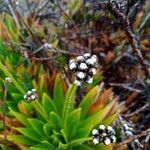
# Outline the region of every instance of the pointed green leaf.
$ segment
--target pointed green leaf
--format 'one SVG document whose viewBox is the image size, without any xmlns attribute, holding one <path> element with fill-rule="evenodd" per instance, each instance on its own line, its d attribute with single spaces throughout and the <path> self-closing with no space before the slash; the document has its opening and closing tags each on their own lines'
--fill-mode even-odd
<svg viewBox="0 0 150 150">
<path fill-rule="evenodd" d="M 59 75 L 57 75 L 55 82 L 54 88 L 54 92 L 52 93 L 54 93 L 53 97 L 56 108 L 59 115 L 62 116 L 62 114 L 64 103 L 64 96 L 62 83 Z"/>
<path fill-rule="evenodd" d="M 40 136 L 43 136 L 43 132 L 44 134 L 43 129 L 43 124 L 45 124 L 41 121 L 37 119 L 31 118 L 33 119 L 28 119 L 29 122 L 34 131 Z"/>
<path fill-rule="evenodd" d="M 42 137 L 37 134 L 33 129 L 29 128 L 15 128 L 15 130 L 16 130 L 25 136 L 31 139 L 32 140 L 37 141 L 35 142 L 40 142 L 42 139 Z"/>
<path fill-rule="evenodd" d="M 9 135 L 8 134 L 7 139 L 17 144 L 31 145 L 37 144 L 36 143 L 36 142 L 27 137 L 23 135 Z"/>
<path fill-rule="evenodd" d="M 107 126 L 111 124 L 112 124 L 112 122 L 116 119 L 119 114 L 119 112 L 118 110 L 115 114 L 111 115 L 102 121 L 102 125 L 103 124 Z"/>
<path fill-rule="evenodd" d="M 80 145 L 85 142 L 91 141 L 93 138 L 91 137 L 87 137 L 85 138 L 79 138 L 71 141 L 68 145 L 68 146 L 72 146 L 71 147 L 76 145 Z"/>
<path fill-rule="evenodd" d="M 82 120 L 86 115 L 89 109 L 90 105 L 92 102 L 97 92 L 98 86 L 95 87 L 88 93 L 87 94 L 83 99 L 80 104 L 79 107 L 81 107 L 82 111 L 81 118 Z"/>
<path fill-rule="evenodd" d="M 38 90 L 40 93 L 41 96 L 43 93 L 47 93 L 48 89 L 47 91 L 46 82 L 46 78 L 44 74 L 43 73 L 40 77 L 40 80 L 38 84 L 39 90 Z M 43 69 L 41 65 L 40 68 L 41 71 Z"/>
<path fill-rule="evenodd" d="M 67 144 L 64 144 L 60 142 L 59 141 L 58 150 L 67 150 Z"/>
<path fill-rule="evenodd" d="M 53 100 L 45 93 L 43 93 L 42 101 L 42 105 L 46 112 L 49 113 L 51 111 L 52 111 L 56 112 L 56 108 Z"/>
<path fill-rule="evenodd" d="M 31 102 L 31 103 L 34 108 L 42 117 L 44 119 L 47 121 L 48 121 L 48 116 L 46 112 L 40 103 L 36 100 L 34 101 Z"/>
<path fill-rule="evenodd" d="M 14 111 L 10 108 L 10 113 L 12 113 L 23 125 L 28 126 L 29 124 L 29 123 L 26 116 Z"/>
<path fill-rule="evenodd" d="M 75 97 L 75 95 L 77 87 L 74 83 L 73 85 L 70 86 L 68 90 L 66 95 L 64 107 L 63 112 L 63 118 L 65 118 L 68 113 L 69 115 L 70 111 L 72 111 L 74 109 Z"/>
<path fill-rule="evenodd" d="M 68 142 L 67 137 L 67 135 L 64 129 L 62 129 L 61 132 L 64 138 L 66 143 Z"/>
<path fill-rule="evenodd" d="M 20 112 L 21 113 L 28 117 L 32 116 L 34 112 L 33 109 L 32 105 L 30 103 L 23 101 L 22 101 L 18 104 L 18 108 Z"/>
<path fill-rule="evenodd" d="M 19 101 L 19 100 L 23 99 L 23 95 L 22 95 L 18 93 L 11 93 L 12 96 L 15 101 Z"/>
<path fill-rule="evenodd" d="M 67 135 L 67 140 L 68 142 L 75 133 L 77 126 L 78 126 L 81 114 L 81 108 L 77 108 L 79 109 L 76 109 L 69 114 L 68 113 L 67 118 L 65 124 L 64 129 Z"/>
<path fill-rule="evenodd" d="M 30 146 L 30 150 L 55 150 L 56 148 L 57 147 L 53 147 L 55 146 L 49 142 L 45 141 L 43 141 L 39 144 L 35 145 L 31 147 Z"/>
<path fill-rule="evenodd" d="M 110 102 L 112 103 L 107 104 L 107 106 L 106 106 L 101 110 L 97 112 L 91 116 L 90 116 L 85 120 L 80 123 L 80 127 L 89 127 L 93 126 L 94 127 L 102 122 L 102 120 L 106 117 L 108 113 L 112 108 L 115 102 Z"/>
<path fill-rule="evenodd" d="M 91 132 L 92 128 L 93 127 L 84 127 L 82 128 L 78 128 L 73 136 L 73 139 L 82 138 L 88 137 Z"/>
<path fill-rule="evenodd" d="M 57 129 L 61 129 L 63 125 L 62 120 L 55 112 L 50 112 L 50 120 L 54 125 L 56 128 Z"/>
<path fill-rule="evenodd" d="M 83 144 L 81 145 L 79 145 L 73 148 L 73 150 L 95 150 L 95 149 L 87 145 Z"/>
<path fill-rule="evenodd" d="M 44 130 L 44 134 L 47 134 L 45 135 L 50 136 L 53 132 L 53 131 L 55 128 L 55 126 L 51 124 L 47 123 L 46 123 L 43 128 Z"/>
</svg>

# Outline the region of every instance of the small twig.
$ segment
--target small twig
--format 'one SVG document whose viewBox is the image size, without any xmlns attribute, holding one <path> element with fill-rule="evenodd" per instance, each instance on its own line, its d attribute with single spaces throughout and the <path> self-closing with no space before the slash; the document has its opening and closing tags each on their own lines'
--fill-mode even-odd
<svg viewBox="0 0 150 150">
<path fill-rule="evenodd" d="M 122 147 L 122 145 L 128 144 L 135 140 L 147 135 L 148 134 L 150 133 L 150 128 L 148 128 L 148 129 L 137 135 L 133 136 L 130 138 L 126 140 L 125 140 L 122 142 L 116 145 L 116 148 Z"/>
<path fill-rule="evenodd" d="M 43 50 L 45 50 L 52 49 L 50 51 L 54 53 L 60 53 L 65 54 L 78 56 L 79 54 L 72 52 L 66 51 L 61 49 L 55 48 L 53 48 L 51 44 L 47 43 L 44 44 L 39 48 L 33 52 L 34 55 Z M 46 59 L 47 59 L 47 58 L 46 57 Z"/>
<path fill-rule="evenodd" d="M 44 44 L 32 53 L 35 54 L 41 51 L 42 50 L 46 50 L 52 48 L 52 45 L 48 43 L 46 43 Z"/>
<path fill-rule="evenodd" d="M 127 17 L 117 9 L 118 8 L 113 7 L 111 3 L 107 3 L 106 8 L 107 6 L 107 8 L 117 19 L 121 26 L 125 31 L 129 41 L 134 51 L 136 52 L 139 59 L 143 65 L 147 65 L 148 64 L 144 64 L 146 63 L 144 62 L 142 54 L 141 54 L 139 42 L 135 35 L 133 33 L 130 26 L 130 23 Z"/>
<path fill-rule="evenodd" d="M 128 89 L 130 91 L 134 91 L 138 93 L 141 93 L 142 91 L 138 89 L 136 89 L 127 85 L 127 84 L 113 83 L 109 83 L 109 85 L 119 87 L 123 87 L 121 88 Z"/>
<path fill-rule="evenodd" d="M 144 19 L 139 27 L 136 31 L 138 34 L 150 20 L 150 13 L 148 13 Z"/>
<path fill-rule="evenodd" d="M 127 118 L 138 114 L 146 109 L 149 105 L 148 103 L 146 104 L 142 107 L 134 112 L 126 115 L 122 115 Z"/>
<path fill-rule="evenodd" d="M 14 10 L 11 4 L 12 2 L 11 0 L 11 2 L 7 0 L 4 1 L 7 3 L 7 4 L 12 15 L 16 24 L 19 29 L 21 28 L 16 15 Z"/>
<path fill-rule="evenodd" d="M 68 14 L 64 11 L 59 2 L 58 1 L 57 5 L 59 9 L 60 9 L 62 13 L 64 13 L 65 16 L 70 20 L 74 27 L 76 31 L 77 34 L 79 31 L 79 30 L 74 21 Z"/>
<path fill-rule="evenodd" d="M 26 0 L 26 4 L 28 9 L 30 13 L 32 12 L 30 8 L 30 5 L 28 0 Z"/>
</svg>

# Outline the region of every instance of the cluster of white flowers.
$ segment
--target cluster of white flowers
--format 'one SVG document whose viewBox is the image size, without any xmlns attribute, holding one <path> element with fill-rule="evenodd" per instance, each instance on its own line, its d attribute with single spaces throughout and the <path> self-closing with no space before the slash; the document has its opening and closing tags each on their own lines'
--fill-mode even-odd
<svg viewBox="0 0 150 150">
<path fill-rule="evenodd" d="M 31 101 L 36 99 L 37 98 L 37 94 L 36 89 L 32 89 L 28 91 L 27 92 L 24 96 L 24 99 Z"/>
<path fill-rule="evenodd" d="M 116 127 L 121 129 L 121 135 L 122 141 L 127 139 L 135 135 L 136 133 L 135 131 L 136 127 L 132 121 L 126 120 L 121 116 L 119 115 L 114 124 Z M 132 143 L 126 144 L 132 149 L 143 150 L 143 146 L 144 147 L 140 141 L 139 139 L 136 139 L 131 142 Z"/>
<path fill-rule="evenodd" d="M 96 69 L 98 65 L 98 59 L 96 55 L 91 55 L 90 53 L 86 53 L 82 56 L 75 57 L 77 58 L 75 59 L 71 59 L 69 62 L 69 66 L 70 70 L 74 71 L 76 78 L 76 79 L 74 83 L 78 86 L 82 86 L 81 85 L 86 82 L 88 83 L 92 83 L 93 81 L 93 75 L 97 74 L 96 73 Z"/>
<path fill-rule="evenodd" d="M 125 122 L 121 128 L 126 135 L 128 137 L 133 136 L 133 131 L 134 131 L 132 126 L 126 123 Z"/>
<path fill-rule="evenodd" d="M 116 138 L 114 129 L 110 126 L 107 126 L 107 127 L 103 125 L 100 125 L 98 129 L 94 129 L 92 130 L 93 142 L 94 144 L 105 143 L 103 144 L 108 145 L 112 143 L 116 142 Z"/>
</svg>

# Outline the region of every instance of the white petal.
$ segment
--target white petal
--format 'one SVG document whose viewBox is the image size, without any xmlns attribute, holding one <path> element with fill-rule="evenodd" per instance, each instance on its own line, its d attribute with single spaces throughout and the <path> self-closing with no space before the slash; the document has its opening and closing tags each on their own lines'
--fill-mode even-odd
<svg viewBox="0 0 150 150">
<path fill-rule="evenodd" d="M 108 135 L 105 133 L 106 132 L 102 133 L 102 136 L 106 137 Z"/>
<path fill-rule="evenodd" d="M 80 60 L 84 60 L 84 57 L 83 56 L 79 56 L 75 59 Z"/>
<path fill-rule="evenodd" d="M 94 144 L 99 144 L 99 140 L 96 138 L 94 138 L 93 141 Z"/>
<path fill-rule="evenodd" d="M 93 73 L 94 76 L 96 73 L 96 69 L 95 68 L 91 68 L 91 72 Z"/>
<path fill-rule="evenodd" d="M 32 92 L 36 92 L 36 89 L 31 89 Z"/>
<path fill-rule="evenodd" d="M 86 63 L 90 65 L 94 65 L 94 63 L 92 59 L 90 58 L 86 60 Z"/>
<path fill-rule="evenodd" d="M 96 55 L 92 55 L 91 60 L 94 64 L 95 63 L 97 62 L 97 56 Z"/>
<path fill-rule="evenodd" d="M 109 145 L 111 142 L 112 141 L 108 138 L 107 137 L 104 141 L 105 145 Z"/>
<path fill-rule="evenodd" d="M 75 79 L 74 84 L 78 85 L 76 86 L 81 86 L 82 85 L 80 81 L 76 80 Z"/>
<path fill-rule="evenodd" d="M 100 125 L 99 128 L 100 129 L 104 130 L 105 128 L 105 126 L 104 125 Z"/>
<path fill-rule="evenodd" d="M 76 68 L 76 64 L 77 63 L 73 62 L 69 65 L 69 67 L 71 70 Z"/>
<path fill-rule="evenodd" d="M 27 99 L 27 95 L 24 95 L 24 99 Z"/>
<path fill-rule="evenodd" d="M 31 91 L 29 91 L 28 90 L 27 95 L 29 95 L 33 92 Z"/>
<path fill-rule="evenodd" d="M 31 95 L 31 99 L 33 100 L 37 97 L 35 95 Z"/>
<path fill-rule="evenodd" d="M 72 62 L 76 62 L 75 61 L 74 59 L 70 59 L 69 62 L 69 66 Z"/>
<path fill-rule="evenodd" d="M 78 72 L 77 74 L 77 78 L 78 77 L 81 79 L 85 78 L 85 74 L 82 72 Z"/>
<path fill-rule="evenodd" d="M 98 134 L 98 130 L 97 129 L 93 129 L 92 131 L 92 135 L 94 135 Z"/>
<path fill-rule="evenodd" d="M 127 131 L 129 128 L 127 124 L 123 124 L 124 127 Z"/>
<path fill-rule="evenodd" d="M 88 68 L 86 64 L 85 63 L 81 63 L 79 66 L 80 69 L 87 69 Z"/>
<path fill-rule="evenodd" d="M 107 126 L 107 129 L 111 131 L 113 131 L 113 128 L 111 126 Z"/>
<path fill-rule="evenodd" d="M 111 136 L 111 138 L 113 141 L 114 144 L 116 142 L 116 138 L 113 134 L 113 136 Z"/>
<path fill-rule="evenodd" d="M 93 78 L 89 78 L 87 81 L 87 83 L 91 84 L 92 82 L 93 84 Z"/>
<path fill-rule="evenodd" d="M 126 133 L 128 136 L 132 136 L 134 134 L 130 131 L 126 131 Z"/>
<path fill-rule="evenodd" d="M 31 97 L 27 97 L 27 100 L 31 100 Z"/>
<path fill-rule="evenodd" d="M 45 49 L 49 49 L 53 47 L 52 44 L 49 44 L 47 43 L 43 45 Z"/>
<path fill-rule="evenodd" d="M 85 53 L 84 56 L 86 58 L 91 56 L 91 54 L 89 53 Z"/>
</svg>

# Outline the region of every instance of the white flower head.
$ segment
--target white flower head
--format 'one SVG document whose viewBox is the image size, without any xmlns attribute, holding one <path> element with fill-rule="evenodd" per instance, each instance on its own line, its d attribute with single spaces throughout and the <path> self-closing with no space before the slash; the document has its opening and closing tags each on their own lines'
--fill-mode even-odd
<svg viewBox="0 0 150 150">
<path fill-rule="evenodd" d="M 114 144 L 116 142 L 116 138 L 113 134 L 111 137 L 111 138 L 113 141 Z"/>
<path fill-rule="evenodd" d="M 86 58 L 90 57 L 92 55 L 89 53 L 85 53 L 84 56 Z"/>
<path fill-rule="evenodd" d="M 97 129 L 93 129 L 92 131 L 92 135 L 95 135 L 99 133 Z"/>
<path fill-rule="evenodd" d="M 27 95 L 33 94 L 31 93 L 33 92 L 29 90 L 27 93 Z"/>
<path fill-rule="evenodd" d="M 25 96 L 22 98 L 27 99 L 27 95 L 23 95 Z"/>
<path fill-rule="evenodd" d="M 94 144 L 99 144 L 99 139 L 98 138 L 94 138 L 93 141 Z"/>
<path fill-rule="evenodd" d="M 31 95 L 31 99 L 34 100 L 36 97 L 36 95 Z"/>
<path fill-rule="evenodd" d="M 105 146 L 106 145 L 109 145 L 111 142 L 110 138 L 106 137 L 104 141 Z"/>
<path fill-rule="evenodd" d="M 74 83 L 75 84 L 78 86 L 81 86 L 82 84 L 79 80 L 75 80 Z"/>
<path fill-rule="evenodd" d="M 85 77 L 85 73 L 81 72 L 79 72 L 78 71 L 77 76 L 79 79 L 84 79 Z"/>
<path fill-rule="evenodd" d="M 99 128 L 100 129 L 104 130 L 105 128 L 105 126 L 104 125 L 100 125 Z"/>
<path fill-rule="evenodd" d="M 31 89 L 31 91 L 35 93 L 36 91 L 36 89 Z"/>
<path fill-rule="evenodd" d="M 93 78 L 89 78 L 87 81 L 87 83 L 91 84 L 92 82 L 93 84 Z"/>
<path fill-rule="evenodd" d="M 74 61 L 76 60 L 70 60 L 69 65 L 70 70 L 72 70 L 76 68 L 77 66 L 76 62 Z"/>
<path fill-rule="evenodd" d="M 107 129 L 110 131 L 114 131 L 114 130 L 111 126 L 107 126 Z"/>
<path fill-rule="evenodd" d="M 123 126 L 125 129 L 126 130 L 130 129 L 129 128 L 129 127 L 126 123 L 124 124 L 123 125 Z"/>
<path fill-rule="evenodd" d="M 102 136 L 105 136 L 103 137 L 107 136 L 107 134 L 105 131 L 103 134 L 102 132 Z"/>
<path fill-rule="evenodd" d="M 86 60 L 86 63 L 89 65 L 94 65 L 94 63 L 91 58 L 90 58 Z"/>
<path fill-rule="evenodd" d="M 91 70 L 90 70 L 94 76 L 96 73 L 96 69 L 95 68 L 91 68 Z"/>
<path fill-rule="evenodd" d="M 81 63 L 79 66 L 79 68 L 84 70 L 88 68 L 86 64 L 85 63 Z"/>
<path fill-rule="evenodd" d="M 84 57 L 83 56 L 79 56 L 75 59 L 82 61 L 84 60 Z"/>
</svg>

